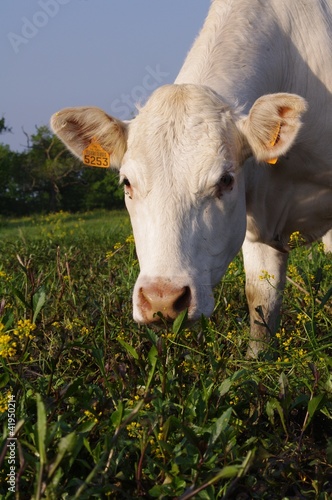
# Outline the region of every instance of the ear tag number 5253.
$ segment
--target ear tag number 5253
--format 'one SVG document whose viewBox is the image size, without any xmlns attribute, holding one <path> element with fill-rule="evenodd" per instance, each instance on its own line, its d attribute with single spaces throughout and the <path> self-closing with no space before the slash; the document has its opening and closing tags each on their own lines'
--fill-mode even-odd
<svg viewBox="0 0 332 500">
<path fill-rule="evenodd" d="M 86 149 L 83 150 L 83 163 L 88 166 L 104 168 L 108 168 L 110 165 L 110 154 L 97 142 L 95 138 L 94 138 Z"/>
</svg>

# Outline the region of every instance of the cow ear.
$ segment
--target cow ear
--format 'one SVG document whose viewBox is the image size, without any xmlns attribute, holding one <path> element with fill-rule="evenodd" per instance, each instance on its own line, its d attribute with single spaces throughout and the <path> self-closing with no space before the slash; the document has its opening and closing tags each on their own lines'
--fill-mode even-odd
<svg viewBox="0 0 332 500">
<path fill-rule="evenodd" d="M 51 119 L 51 127 L 55 133 L 63 142 L 74 155 L 83 161 L 83 152 L 93 141 L 103 148 L 110 156 L 110 165 L 114 168 L 119 169 L 127 147 L 127 130 L 128 126 L 125 123 L 110 116 L 100 109 L 92 107 L 79 107 L 77 108 L 66 108 L 54 114 Z"/>
<path fill-rule="evenodd" d="M 301 117 L 307 108 L 307 103 L 302 97 L 293 94 L 280 93 L 262 96 L 253 105 L 248 116 L 242 119 L 239 124 L 240 129 L 245 136 L 250 147 L 251 152 L 258 161 L 265 161 L 271 163 L 275 163 L 277 158 L 287 152 L 293 144 L 301 126 Z"/>
</svg>

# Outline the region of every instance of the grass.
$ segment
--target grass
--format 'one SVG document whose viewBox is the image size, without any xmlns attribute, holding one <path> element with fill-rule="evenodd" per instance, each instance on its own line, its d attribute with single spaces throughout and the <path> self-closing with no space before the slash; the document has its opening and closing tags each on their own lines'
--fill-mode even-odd
<svg viewBox="0 0 332 500">
<path fill-rule="evenodd" d="M 217 307 L 213 317 L 188 326 L 183 315 L 171 325 L 155 330 L 132 323 L 130 295 L 139 269 L 128 219 L 124 212 L 100 212 L 76 216 L 64 213 L 21 220 L 0 220 L 1 239 L 0 286 L 0 419 L 4 431 L 0 459 L 0 498 L 35 499 L 151 498 L 168 499 L 330 499 L 332 494 L 332 322 L 331 318 L 332 258 L 324 255 L 320 244 L 294 250 L 290 263 L 281 324 L 272 350 L 255 362 L 244 358 L 249 333 L 242 260 L 240 256 L 232 263 L 224 279 L 215 292 Z"/>
</svg>

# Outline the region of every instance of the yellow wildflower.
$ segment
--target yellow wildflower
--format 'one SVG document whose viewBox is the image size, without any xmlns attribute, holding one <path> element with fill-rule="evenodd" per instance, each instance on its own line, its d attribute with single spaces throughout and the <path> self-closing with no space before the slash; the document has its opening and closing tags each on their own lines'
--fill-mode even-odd
<svg viewBox="0 0 332 500">
<path fill-rule="evenodd" d="M 134 242 L 134 238 L 133 234 L 132 234 L 128 236 L 125 241 L 127 242 L 125 243 L 134 243 L 135 241 Z"/>
<path fill-rule="evenodd" d="M 131 422 L 131 423 L 126 426 L 126 427 L 128 434 L 129 437 L 139 437 L 141 432 L 140 425 L 138 422 Z"/>
<path fill-rule="evenodd" d="M 93 413 L 88 410 L 85 410 L 84 413 L 88 418 L 90 420 L 95 421 L 93 422 L 98 423 L 98 419 L 97 418 Z"/>
<path fill-rule="evenodd" d="M 12 392 L 8 391 L 5 393 L 0 393 L 0 414 L 1 414 L 5 413 L 8 409 L 8 404 L 11 393 Z"/>
<path fill-rule="evenodd" d="M 262 273 L 259 277 L 260 280 L 268 280 L 275 279 L 275 276 L 273 274 L 269 274 L 268 271 L 264 270 L 262 270 L 261 273 Z"/>
<path fill-rule="evenodd" d="M 13 357 L 16 353 L 16 342 L 14 342 L 12 336 L 7 332 L 5 332 L 5 327 L 1 322 L 0 325 L 0 356 L 4 358 L 6 358 Z"/>
<path fill-rule="evenodd" d="M 36 325 L 33 323 L 28 319 L 25 320 L 20 320 L 19 319 L 17 328 L 13 330 L 13 334 L 18 337 L 19 341 L 24 341 L 27 339 L 33 339 L 34 337 L 31 333 L 32 331 L 36 329 Z"/>
<path fill-rule="evenodd" d="M 292 233 L 289 238 L 289 246 L 294 248 L 295 247 L 301 245 L 302 245 L 305 243 L 305 239 L 301 234 L 299 231 L 296 231 Z"/>
</svg>

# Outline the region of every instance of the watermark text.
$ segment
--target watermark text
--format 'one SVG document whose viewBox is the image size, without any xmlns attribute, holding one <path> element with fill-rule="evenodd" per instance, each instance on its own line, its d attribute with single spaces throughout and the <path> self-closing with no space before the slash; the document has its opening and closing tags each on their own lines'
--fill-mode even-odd
<svg viewBox="0 0 332 500">
<path fill-rule="evenodd" d="M 48 24 L 49 20 L 55 17 L 59 13 L 61 6 L 68 4 L 72 0 L 38 0 L 39 9 L 30 18 L 22 17 L 22 25 L 19 33 L 11 32 L 7 34 L 8 39 L 15 53 L 18 54 L 21 47 L 25 45 L 39 33 L 40 29 L 44 28 Z"/>
<path fill-rule="evenodd" d="M 170 73 L 161 70 L 160 66 L 158 63 L 154 68 L 149 65 L 145 67 L 145 74 L 140 85 L 135 85 L 129 93 L 123 93 L 116 99 L 112 100 L 111 105 L 110 112 L 122 120 L 127 119 L 134 112 L 136 104 L 145 102 L 151 92 L 164 83 Z"/>
<path fill-rule="evenodd" d="M 6 459 L 9 467 L 9 471 L 7 475 L 8 481 L 8 491 L 15 493 L 16 485 L 16 460 L 17 438 L 15 438 L 16 414 L 16 401 L 14 395 L 8 395 L 8 409 L 7 411 L 8 415 L 7 419 L 8 425 L 7 451 Z"/>
</svg>

